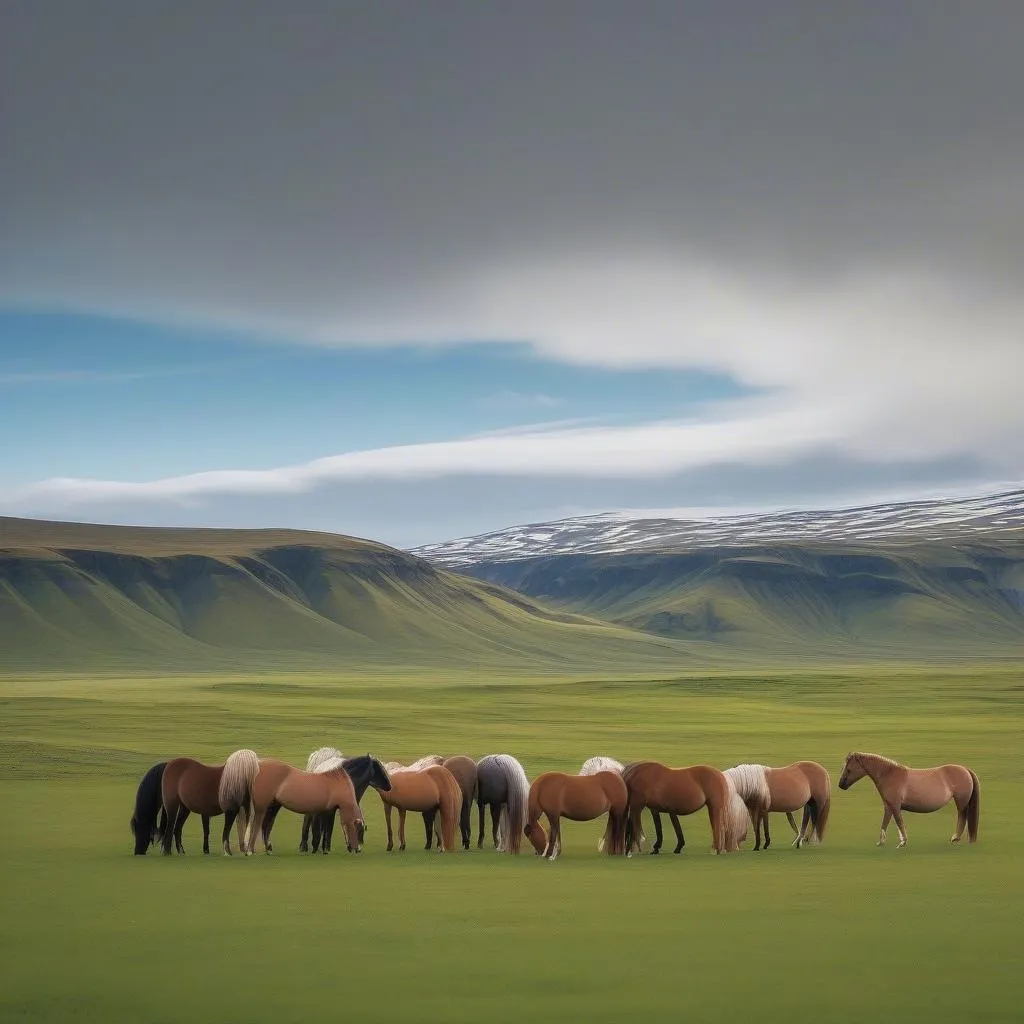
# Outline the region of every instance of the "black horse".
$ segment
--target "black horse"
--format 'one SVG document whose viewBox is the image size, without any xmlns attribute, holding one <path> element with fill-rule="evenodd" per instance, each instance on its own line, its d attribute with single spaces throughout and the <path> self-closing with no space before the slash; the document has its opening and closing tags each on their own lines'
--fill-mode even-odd
<svg viewBox="0 0 1024 1024">
<path fill-rule="evenodd" d="M 163 806 L 162 791 L 162 779 L 167 762 L 161 762 L 150 768 L 143 777 L 137 789 L 134 813 L 129 823 L 135 840 L 134 855 L 146 855 L 150 846 L 161 842 L 167 827 L 167 816 Z M 180 833 L 175 837 L 180 851 L 181 846 Z"/>
<path fill-rule="evenodd" d="M 386 769 L 380 761 L 368 754 L 345 759 L 342 763 L 353 784 L 357 801 L 360 802 L 366 790 L 370 785 L 385 791 L 391 790 L 391 782 Z M 330 853 L 335 813 L 324 813 L 304 816 L 299 851 L 310 852 L 309 841 L 311 832 L 313 841 L 312 852 Z M 281 805 L 275 803 L 268 808 L 263 824 L 263 838 L 269 852 L 271 852 L 270 833 Z M 365 832 L 365 822 L 359 826 L 359 841 L 361 845 Z"/>
</svg>

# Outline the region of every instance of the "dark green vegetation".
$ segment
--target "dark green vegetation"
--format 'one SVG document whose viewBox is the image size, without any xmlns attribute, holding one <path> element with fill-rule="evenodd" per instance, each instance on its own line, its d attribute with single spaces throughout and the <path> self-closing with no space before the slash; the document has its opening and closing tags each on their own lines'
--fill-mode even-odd
<svg viewBox="0 0 1024 1024">
<path fill-rule="evenodd" d="M 951 1021 L 1017 1021 L 1024 985 L 1018 964 L 1023 896 L 1020 746 L 1024 677 L 1020 668 L 987 667 L 949 671 L 880 668 L 834 672 L 513 678 L 506 672 L 465 672 L 107 676 L 8 675 L 0 683 L 0 803 L 4 810 L 0 860 L 0 1019 L 42 1021 L 380 1021 L 679 1020 Z M 361 857 L 302 858 L 295 852 L 297 821 L 282 813 L 276 836 L 279 855 L 246 860 L 199 856 L 199 824 L 187 824 L 185 858 L 132 858 L 127 824 L 137 779 L 156 760 L 184 752 L 215 762 L 242 744 L 298 762 L 322 743 L 404 759 L 427 753 L 514 751 L 532 776 L 549 767 L 576 770 L 586 756 L 653 757 L 671 762 L 818 759 L 836 775 L 849 748 L 871 748 L 919 765 L 960 759 L 976 769 L 982 780 L 981 842 L 951 848 L 952 811 L 908 818 L 910 847 L 875 849 L 879 804 L 868 782 L 835 796 L 826 845 L 797 852 L 788 848 L 785 818 L 773 821 L 778 849 L 716 858 L 709 853 L 706 816 L 684 819 L 688 843 L 683 855 L 613 860 L 596 854 L 597 823 L 567 825 L 565 857 L 554 864 L 482 853 L 385 855 L 380 805 L 367 794 L 368 849 Z"/>
<path fill-rule="evenodd" d="M 515 590 L 546 605 L 666 637 L 703 642 L 729 653 L 830 657 L 1016 657 L 1024 653 L 1024 539 L 1019 530 L 988 541 L 920 544 L 892 541 L 876 544 L 798 543 L 623 554 L 554 555 L 511 562 L 478 562 L 459 571 Z"/>
<path fill-rule="evenodd" d="M 682 645 L 546 608 L 503 588 L 436 569 L 421 559 L 375 543 L 335 535 L 286 531 L 180 530 L 115 527 L 0 519 L 0 665 L 9 668 L 184 668 L 249 665 L 320 666 L 346 663 L 402 665 L 504 665 L 514 660 L 522 671 L 548 666 L 676 664 L 686 655 Z"/>
</svg>

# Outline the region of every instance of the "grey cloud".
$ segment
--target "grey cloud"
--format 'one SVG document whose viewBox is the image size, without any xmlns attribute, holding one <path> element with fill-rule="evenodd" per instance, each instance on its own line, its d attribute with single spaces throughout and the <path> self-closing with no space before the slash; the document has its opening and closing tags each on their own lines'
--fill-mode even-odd
<svg viewBox="0 0 1024 1024">
<path fill-rule="evenodd" d="M 890 260 L 994 282 L 1019 275 L 1024 203 L 1017 183 L 1024 152 L 1020 106 L 1024 77 L 1019 54 L 1024 8 L 1015 4 L 922 2 L 856 4 L 619 2 L 481 4 L 465 2 L 135 4 L 98 1 L 5 5 L 0 26 L 0 164 L 0 300 L 249 322 L 275 330 L 310 330 L 343 317 L 369 322 L 382 305 L 416 304 L 440 283 L 495 256 L 558 258 L 563 251 L 686 247 L 749 273 L 764 265 L 823 275 Z"/>
</svg>

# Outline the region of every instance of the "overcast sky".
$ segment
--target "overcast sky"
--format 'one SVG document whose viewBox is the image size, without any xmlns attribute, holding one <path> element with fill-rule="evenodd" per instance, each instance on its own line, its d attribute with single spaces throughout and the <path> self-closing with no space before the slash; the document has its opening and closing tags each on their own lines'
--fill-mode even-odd
<svg viewBox="0 0 1024 1024">
<path fill-rule="evenodd" d="M 881 496 L 967 492 L 1024 480 L 1024 60 L 1024 5 L 1016 3 L 600 3 L 118 3 L 38 2 L 0 8 L 0 513 L 124 522 L 313 526 L 409 545 L 559 515 L 626 507 L 751 508 L 840 504 Z"/>
</svg>

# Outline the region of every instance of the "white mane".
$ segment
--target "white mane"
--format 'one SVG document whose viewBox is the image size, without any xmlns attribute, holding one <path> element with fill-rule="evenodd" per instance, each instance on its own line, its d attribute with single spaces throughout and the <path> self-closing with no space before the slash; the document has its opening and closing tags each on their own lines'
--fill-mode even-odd
<svg viewBox="0 0 1024 1024">
<path fill-rule="evenodd" d="M 624 767 L 620 762 L 612 758 L 600 755 L 592 757 L 584 762 L 578 774 L 581 776 L 593 775 L 601 771 L 612 771 L 621 774 Z"/>
<path fill-rule="evenodd" d="M 751 821 L 747 805 L 738 791 L 732 776 L 726 771 L 725 775 L 730 792 L 728 807 L 729 829 L 735 848 L 747 840 Z"/>
<path fill-rule="evenodd" d="M 724 774 L 730 780 L 736 791 L 745 803 L 755 803 L 766 811 L 770 809 L 770 792 L 767 780 L 766 766 L 757 764 L 741 764 L 727 770 Z"/>
<path fill-rule="evenodd" d="M 431 754 L 420 758 L 408 766 L 409 770 L 416 771 L 422 770 L 429 767 L 441 765 L 445 759 L 441 755 Z"/>
<path fill-rule="evenodd" d="M 305 771 L 318 774 L 331 771 L 341 766 L 345 756 L 337 748 L 331 747 L 322 747 L 309 754 Z"/>
</svg>

